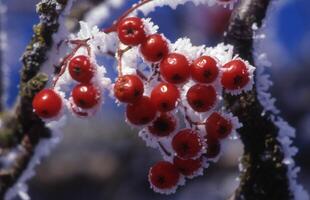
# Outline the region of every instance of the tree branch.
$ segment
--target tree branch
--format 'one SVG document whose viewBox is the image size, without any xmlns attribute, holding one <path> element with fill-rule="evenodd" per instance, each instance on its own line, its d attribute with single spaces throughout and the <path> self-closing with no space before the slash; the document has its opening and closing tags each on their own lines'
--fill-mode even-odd
<svg viewBox="0 0 310 200">
<path fill-rule="evenodd" d="M 257 97 L 257 92 L 255 86 L 252 91 L 243 94 L 239 96 L 233 96 L 225 94 L 226 105 L 227 109 L 231 110 L 240 120 L 244 125 L 239 131 L 244 147 L 244 154 L 242 158 L 242 164 L 244 169 L 241 171 L 240 184 L 235 195 L 235 199 L 257 200 L 260 199 L 284 200 L 293 199 L 293 195 L 290 190 L 288 176 L 287 177 L 288 167 L 282 162 L 284 158 L 284 153 L 281 145 L 277 139 L 278 133 L 278 129 L 271 119 L 272 113 L 267 113 L 263 116 L 264 109 Z M 227 33 L 224 38 L 225 42 L 234 46 L 234 53 L 254 65 L 253 48 L 253 24 L 256 24 L 260 29 L 266 14 L 270 0 L 242 0 L 234 11 L 231 18 Z"/>
<path fill-rule="evenodd" d="M 50 137 L 50 133 L 41 119 L 36 116 L 32 110 L 32 100 L 35 94 L 42 89 L 43 89 L 48 80 L 46 75 L 38 73 L 42 65 L 46 60 L 48 51 L 51 49 L 53 42 L 52 38 L 53 34 L 57 32 L 59 26 L 58 19 L 64 10 L 68 0 L 42 0 L 37 6 L 37 11 L 40 17 L 40 22 L 34 28 L 34 34 L 22 57 L 23 67 L 21 72 L 20 91 L 20 96 L 17 102 L 14 111 L 7 115 L 4 120 L 6 123 L 1 127 L 0 134 L 0 155 L 3 154 L 13 148 L 20 147 L 23 151 L 19 153 L 8 168 L 0 168 L 0 199 L 4 199 L 4 196 L 9 188 L 11 188 L 16 182 L 28 165 L 32 157 L 34 151 L 41 138 Z"/>
</svg>

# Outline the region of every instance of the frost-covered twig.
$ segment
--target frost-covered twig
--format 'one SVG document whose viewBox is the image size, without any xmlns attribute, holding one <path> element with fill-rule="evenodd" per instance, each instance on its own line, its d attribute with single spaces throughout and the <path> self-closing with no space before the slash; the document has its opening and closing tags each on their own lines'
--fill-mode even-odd
<svg viewBox="0 0 310 200">
<path fill-rule="evenodd" d="M 292 184 L 296 184 L 296 173 L 292 164 L 291 156 L 295 155 L 297 150 L 290 147 L 291 142 L 289 138 L 293 136 L 290 128 L 283 132 L 284 127 L 290 127 L 284 123 L 279 123 L 279 118 L 275 115 L 278 113 L 270 111 L 259 99 L 260 94 L 255 88 L 251 91 L 238 96 L 232 96 L 226 93 L 226 107 L 236 115 L 244 125 L 239 131 L 244 147 L 244 154 L 242 158 L 240 166 L 241 174 L 239 187 L 236 192 L 234 199 L 273 199 L 277 200 L 296 199 L 300 200 L 308 199 L 307 194 L 303 191 L 302 187 L 292 186 Z M 234 53 L 247 60 L 254 65 L 253 43 L 254 31 L 261 27 L 271 0 L 242 0 L 234 11 L 230 20 L 230 24 L 225 37 L 225 42 L 234 45 Z M 260 84 L 258 80 L 259 72 L 256 73 L 256 84 Z M 289 132 L 291 135 L 284 136 L 284 132 Z M 294 172 L 294 175 L 289 174 Z"/>
<path fill-rule="evenodd" d="M 43 122 L 33 113 L 31 104 L 34 96 L 37 92 L 43 89 L 48 79 L 46 75 L 38 73 L 47 58 L 47 54 L 53 45 L 53 37 L 60 27 L 59 18 L 71 1 L 51 0 L 42 0 L 37 6 L 37 11 L 40 17 L 40 22 L 34 28 L 34 34 L 30 43 L 27 47 L 22 58 L 23 66 L 21 74 L 20 91 L 20 96 L 16 104 L 15 109 L 9 117 L 7 127 L 5 123 L 1 128 L 1 135 L 6 134 L 10 135 L 12 143 L 6 143 L 6 146 L 1 146 L 0 156 L 1 160 L 0 179 L 0 195 L 1 199 L 10 199 L 18 194 L 23 199 L 28 199 L 25 191 L 24 183 L 33 173 L 31 168 L 39 161 L 33 158 L 35 151 L 42 138 L 50 137 L 50 133 Z M 40 154 L 45 154 L 44 151 Z"/>
</svg>

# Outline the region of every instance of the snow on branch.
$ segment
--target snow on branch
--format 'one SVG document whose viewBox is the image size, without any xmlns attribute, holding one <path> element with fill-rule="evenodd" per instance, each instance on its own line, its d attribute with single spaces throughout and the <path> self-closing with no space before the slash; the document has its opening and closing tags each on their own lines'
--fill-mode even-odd
<svg viewBox="0 0 310 200">
<path fill-rule="evenodd" d="M 226 43 L 234 45 L 234 53 L 245 59 L 249 60 L 253 64 L 257 64 L 256 77 L 256 87 L 251 91 L 235 97 L 226 94 L 226 105 L 234 114 L 240 118 L 241 122 L 246 122 L 240 130 L 241 138 L 245 146 L 245 151 L 242 160 L 241 183 L 235 194 L 235 199 L 247 199 L 255 196 L 264 199 L 286 199 L 307 200 L 310 198 L 301 185 L 298 185 L 296 180 L 299 169 L 295 164 L 292 157 L 298 152 L 297 148 L 292 146 L 291 138 L 295 137 L 295 130 L 291 127 L 282 118 L 278 116 L 279 111 L 274 105 L 275 100 L 271 95 L 268 90 L 272 83 L 264 72 L 264 68 L 271 65 L 266 56 L 258 47 L 258 41 L 266 37 L 263 35 L 264 27 L 264 21 L 271 0 L 253 0 L 249 1 L 243 0 L 234 11 L 225 38 Z M 268 172 L 273 175 L 267 179 L 260 179 L 258 174 L 263 174 Z M 256 51 L 254 54 L 254 40 L 256 43 Z"/>
<path fill-rule="evenodd" d="M 61 18 L 63 18 L 70 9 L 72 1 L 48 0 L 43 0 L 37 4 L 37 11 L 39 14 L 40 22 L 34 28 L 34 34 L 30 43 L 27 47 L 22 58 L 23 66 L 21 75 L 20 92 L 20 97 L 16 105 L 16 109 L 14 115 L 9 115 L 7 121 L 11 121 L 8 125 L 4 124 L 1 128 L 1 134 L 9 132 L 14 142 L 7 146 L 1 146 L 1 164 L 5 162 L 7 167 L 0 170 L 0 193 L 1 199 L 9 200 L 18 195 L 24 200 L 28 200 L 26 181 L 34 175 L 34 168 L 40 161 L 41 157 L 47 154 L 49 150 L 55 143 L 55 138 L 47 139 L 51 136 L 49 131 L 41 120 L 33 113 L 31 104 L 34 96 L 37 92 L 43 89 L 48 80 L 46 75 L 39 73 L 48 56 L 47 54 L 54 45 L 58 45 L 54 41 L 56 32 L 64 29 Z"/>
</svg>

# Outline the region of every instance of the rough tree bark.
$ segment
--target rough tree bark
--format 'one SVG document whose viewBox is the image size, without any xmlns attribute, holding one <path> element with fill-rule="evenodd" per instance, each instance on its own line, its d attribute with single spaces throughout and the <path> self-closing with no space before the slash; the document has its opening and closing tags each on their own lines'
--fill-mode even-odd
<svg viewBox="0 0 310 200">
<path fill-rule="evenodd" d="M 22 66 L 21 76 L 19 96 L 15 108 L 2 116 L 3 125 L 0 130 L 1 141 L 0 144 L 0 155 L 5 153 L 11 149 L 17 147 L 22 150 L 18 155 L 9 168 L 0 168 L 0 199 L 4 199 L 4 196 L 8 189 L 13 186 L 27 166 L 32 156 L 35 149 L 41 138 L 45 138 L 50 136 L 50 132 L 45 126 L 42 120 L 35 115 L 32 110 L 32 100 L 35 94 L 42 89 L 43 89 L 48 79 L 47 75 L 39 73 L 40 68 L 47 58 L 46 55 L 53 43 L 52 39 L 52 35 L 58 31 L 58 18 L 64 9 L 67 3 L 67 0 L 51 0 L 40 2 L 37 7 L 37 11 L 41 18 L 40 23 L 34 27 L 34 33 L 32 39 L 26 49 L 22 58 L 23 68 Z"/>
<path fill-rule="evenodd" d="M 244 199 L 249 200 L 265 199 L 280 200 L 286 200 L 294 198 L 289 189 L 289 182 L 287 174 L 287 166 L 282 162 L 284 158 L 284 153 L 280 143 L 277 139 L 278 133 L 278 129 L 271 119 L 271 113 L 267 113 L 263 115 L 264 109 L 257 97 L 257 92 L 255 88 L 251 91 L 238 96 L 225 95 L 226 107 L 235 114 L 244 125 L 239 131 L 244 147 L 244 154 L 241 161 L 244 169 L 241 173 L 240 180 L 240 184 L 235 194 L 235 199 L 238 200 Z M 271 0 L 242 0 L 234 10 L 231 18 L 227 32 L 224 38 L 225 42 L 234 46 L 234 53 L 240 55 L 240 57 L 248 61 L 255 66 L 253 54 L 253 23 L 261 27 Z"/>
</svg>

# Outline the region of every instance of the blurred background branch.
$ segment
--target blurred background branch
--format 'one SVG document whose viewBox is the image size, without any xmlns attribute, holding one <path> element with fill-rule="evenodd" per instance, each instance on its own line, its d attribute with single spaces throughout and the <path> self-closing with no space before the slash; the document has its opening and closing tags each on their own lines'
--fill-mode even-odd
<svg viewBox="0 0 310 200">
<path fill-rule="evenodd" d="M 239 131 L 244 147 L 244 153 L 241 161 L 243 166 L 241 171 L 240 184 L 235 195 L 235 200 L 244 199 L 250 200 L 259 199 L 279 199 L 284 200 L 293 199 L 290 189 L 287 166 L 283 163 L 284 155 L 283 149 L 277 138 L 279 131 L 271 118 L 271 113 L 262 114 L 266 111 L 258 100 L 256 88 L 251 91 L 239 96 L 232 96 L 228 94 L 225 95 L 226 103 L 226 107 L 236 115 L 243 124 L 243 126 Z M 234 46 L 234 53 L 244 59 L 249 61 L 255 67 L 254 59 L 253 38 L 254 34 L 253 25 L 261 28 L 266 15 L 267 10 L 270 4 L 271 0 L 241 0 L 236 9 L 234 9 L 225 38 L 225 42 Z"/>
</svg>

